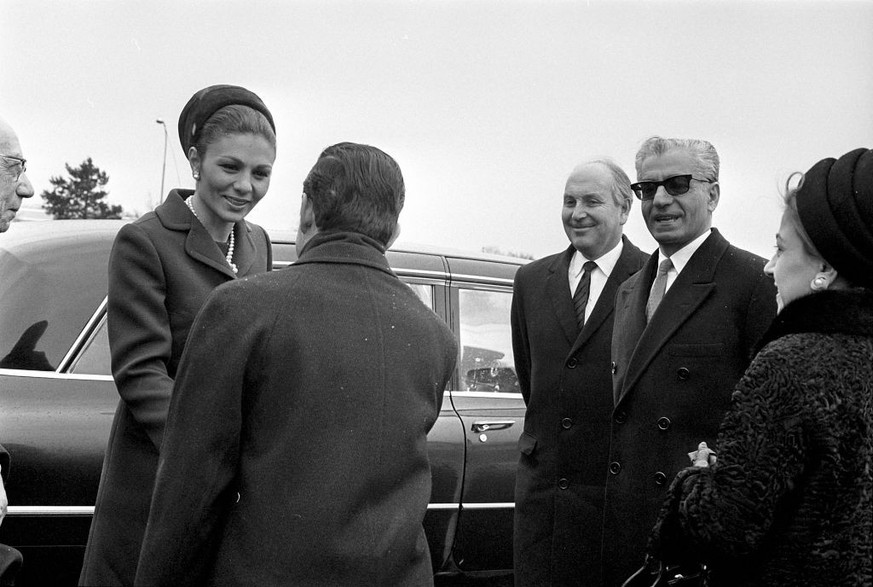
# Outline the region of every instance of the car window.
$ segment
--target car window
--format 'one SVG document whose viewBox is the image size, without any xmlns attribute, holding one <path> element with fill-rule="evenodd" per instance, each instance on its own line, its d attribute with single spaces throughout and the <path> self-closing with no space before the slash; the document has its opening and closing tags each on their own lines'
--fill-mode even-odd
<svg viewBox="0 0 873 587">
<path fill-rule="evenodd" d="M 434 300 L 433 286 L 424 284 L 410 283 L 406 283 L 428 308 L 434 309 L 433 298 Z"/>
<path fill-rule="evenodd" d="M 71 373 L 84 374 L 111 375 L 110 354 L 106 322 L 104 318 L 93 336 L 86 344 L 70 370 Z M 433 287 L 429 285 L 411 283 L 407 284 L 426 306 L 433 309 Z"/>
<path fill-rule="evenodd" d="M 106 268 L 109 247 L 103 242 L 88 242 L 80 246 L 61 246 L 47 238 L 28 247 L 15 250 L 0 249 L 0 298 L 3 302 L 0 308 L 0 368 L 54 371 L 104 297 L 107 283 Z"/>
<path fill-rule="evenodd" d="M 84 374 L 111 375 L 110 354 L 105 315 L 97 330 L 91 338 L 86 344 L 75 362 L 70 369 L 70 373 Z"/>
<path fill-rule="evenodd" d="M 515 373 L 511 342 L 510 313 L 512 295 L 510 291 L 496 291 L 460 288 L 459 294 L 460 334 L 461 356 L 459 367 L 462 390 L 516 393 L 520 391 Z"/>
</svg>

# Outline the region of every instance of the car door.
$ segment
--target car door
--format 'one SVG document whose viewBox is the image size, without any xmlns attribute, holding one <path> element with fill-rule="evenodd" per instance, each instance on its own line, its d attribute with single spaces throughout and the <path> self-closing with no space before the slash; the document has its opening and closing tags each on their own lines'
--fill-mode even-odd
<svg viewBox="0 0 873 587">
<path fill-rule="evenodd" d="M 478 260 L 449 258 L 451 275 L 452 324 L 459 338 L 460 351 L 457 388 L 451 392 L 452 403 L 462 422 L 466 446 L 462 506 L 454 548 L 455 560 L 461 570 L 471 575 L 502 570 L 511 573 L 515 474 L 518 457 L 517 441 L 523 427 L 524 405 L 515 374 L 511 342 L 510 315 L 512 277 L 519 265 Z"/>
</svg>

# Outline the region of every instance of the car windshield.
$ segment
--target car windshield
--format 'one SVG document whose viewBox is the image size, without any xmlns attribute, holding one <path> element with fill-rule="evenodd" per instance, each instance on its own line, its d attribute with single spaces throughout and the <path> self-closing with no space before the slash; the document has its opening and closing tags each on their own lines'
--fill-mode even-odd
<svg viewBox="0 0 873 587">
<path fill-rule="evenodd" d="M 39 370 L 55 370 L 84 326 L 102 301 L 107 285 L 106 269 L 109 248 L 104 239 L 74 231 L 58 230 L 47 238 L 43 227 L 41 240 L 29 239 L 30 228 L 18 225 L 19 235 L 4 235 L 0 242 L 0 368 Z"/>
</svg>

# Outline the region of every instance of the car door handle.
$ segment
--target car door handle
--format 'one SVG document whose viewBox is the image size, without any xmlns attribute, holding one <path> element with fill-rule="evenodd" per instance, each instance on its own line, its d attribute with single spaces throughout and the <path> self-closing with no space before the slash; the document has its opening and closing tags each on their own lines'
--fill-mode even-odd
<svg viewBox="0 0 873 587">
<path fill-rule="evenodd" d="M 480 433 L 491 430 L 499 430 L 511 427 L 516 422 L 513 420 L 491 420 L 489 421 L 475 421 L 472 425 L 471 430 L 476 433 Z"/>
</svg>

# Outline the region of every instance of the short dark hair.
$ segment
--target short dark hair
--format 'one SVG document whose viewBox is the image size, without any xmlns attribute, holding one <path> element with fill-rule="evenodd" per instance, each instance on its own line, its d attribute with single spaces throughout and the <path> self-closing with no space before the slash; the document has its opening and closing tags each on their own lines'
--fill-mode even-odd
<svg viewBox="0 0 873 587">
<path fill-rule="evenodd" d="M 210 116 L 198 134 L 197 139 L 194 145 L 201 157 L 205 154 L 208 146 L 223 136 L 231 134 L 251 134 L 263 137 L 275 150 L 276 146 L 276 135 L 268 119 L 260 112 L 250 107 L 236 104 L 223 107 Z"/>
<path fill-rule="evenodd" d="M 368 145 L 344 142 L 326 148 L 321 154 L 303 184 L 303 191 L 312 203 L 315 223 L 319 231 L 337 230 L 361 233 L 374 239 L 385 246 L 389 244 L 405 201 L 405 187 L 400 168 L 394 159 L 379 149 Z"/>
</svg>

